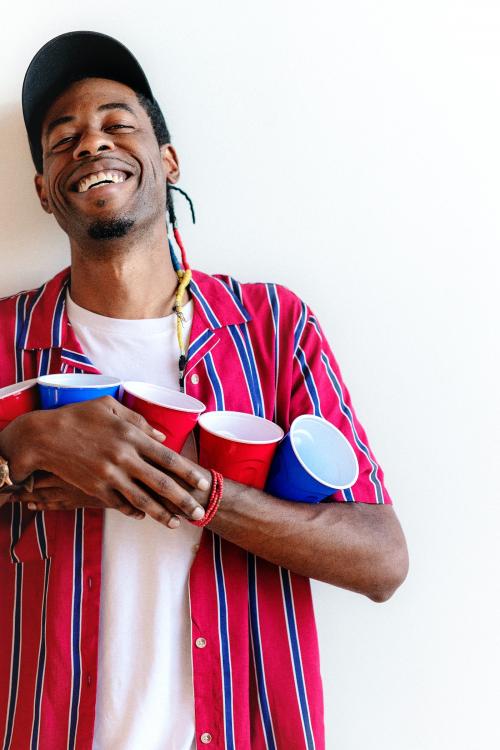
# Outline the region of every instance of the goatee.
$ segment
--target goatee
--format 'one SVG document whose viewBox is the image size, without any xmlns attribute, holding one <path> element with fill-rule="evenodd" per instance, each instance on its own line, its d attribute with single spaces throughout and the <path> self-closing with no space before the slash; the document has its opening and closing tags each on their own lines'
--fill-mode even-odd
<svg viewBox="0 0 500 750">
<path fill-rule="evenodd" d="M 134 225 L 134 220 L 127 218 L 114 218 L 116 219 L 101 220 L 97 220 L 90 225 L 88 229 L 88 234 L 92 239 L 99 240 L 103 240 L 119 238 L 126 235 Z"/>
</svg>

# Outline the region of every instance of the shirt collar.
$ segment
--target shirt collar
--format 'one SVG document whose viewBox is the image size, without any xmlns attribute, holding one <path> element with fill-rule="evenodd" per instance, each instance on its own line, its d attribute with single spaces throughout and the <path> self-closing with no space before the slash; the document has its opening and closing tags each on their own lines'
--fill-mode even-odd
<svg viewBox="0 0 500 750">
<path fill-rule="evenodd" d="M 195 314 L 198 313 L 205 321 L 207 327 L 213 330 L 233 324 L 238 324 L 247 322 L 252 318 L 237 295 L 233 292 L 228 283 L 217 277 L 193 270 L 190 288 L 195 304 Z"/>
<path fill-rule="evenodd" d="M 68 320 L 66 309 L 66 292 L 70 279 L 69 266 L 32 293 L 26 308 L 26 313 L 17 338 L 17 347 L 24 350 L 69 347 L 75 346 L 74 334 Z M 193 269 L 190 290 L 194 301 L 193 324 L 198 317 L 197 329 L 204 327 L 213 330 L 229 325 L 247 322 L 252 318 L 237 296 L 226 282 L 221 279 Z"/>
</svg>

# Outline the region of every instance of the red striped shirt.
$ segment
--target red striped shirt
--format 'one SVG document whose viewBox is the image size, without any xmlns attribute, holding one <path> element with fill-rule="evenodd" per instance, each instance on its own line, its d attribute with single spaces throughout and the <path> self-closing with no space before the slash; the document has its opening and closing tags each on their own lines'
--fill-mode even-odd
<svg viewBox="0 0 500 750">
<path fill-rule="evenodd" d="M 209 746 L 221 750 L 324 749 L 323 706 L 317 639 L 309 581 L 252 555 L 205 529 L 189 576 L 197 749 Z M 34 513 L 16 502 L 0 508 L 0 750 L 91 750 L 95 711 L 103 513 L 94 509 Z M 308 412 L 320 415 L 337 425 L 354 447 L 360 466 L 359 478 L 352 489 L 338 493 L 334 500 L 390 504 L 380 469 L 356 417 L 335 360 L 315 316 L 307 306 L 289 290 L 273 284 L 240 284 L 231 278 L 194 272 L 191 287 L 194 311 L 186 374 L 186 391 L 213 409 L 238 410 L 268 417 L 287 430 L 294 417 Z M 0 387 L 49 372 L 97 372 L 77 341 L 64 309 L 69 272 L 68 268 L 42 287 L 0 301 Z"/>
</svg>

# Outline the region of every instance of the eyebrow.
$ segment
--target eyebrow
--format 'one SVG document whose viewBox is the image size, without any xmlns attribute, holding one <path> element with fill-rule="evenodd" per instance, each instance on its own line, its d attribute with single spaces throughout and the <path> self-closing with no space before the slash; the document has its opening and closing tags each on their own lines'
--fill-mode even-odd
<svg viewBox="0 0 500 750">
<path fill-rule="evenodd" d="M 111 102 L 100 105 L 97 109 L 98 112 L 118 109 L 126 111 L 135 116 L 136 112 L 128 104 L 121 102 Z M 47 125 L 46 135 L 49 136 L 52 131 L 58 126 L 72 121 L 76 119 L 74 116 L 66 115 L 53 120 Z"/>
<path fill-rule="evenodd" d="M 52 131 L 58 126 L 66 123 L 76 119 L 72 116 L 62 116 L 57 118 L 49 123 L 47 127 L 46 135 L 49 136 Z"/>
<path fill-rule="evenodd" d="M 113 102 L 107 103 L 99 106 L 97 111 L 102 111 L 115 109 L 119 109 L 124 110 L 134 115 L 136 114 L 132 107 L 125 103 L 119 102 Z"/>
</svg>

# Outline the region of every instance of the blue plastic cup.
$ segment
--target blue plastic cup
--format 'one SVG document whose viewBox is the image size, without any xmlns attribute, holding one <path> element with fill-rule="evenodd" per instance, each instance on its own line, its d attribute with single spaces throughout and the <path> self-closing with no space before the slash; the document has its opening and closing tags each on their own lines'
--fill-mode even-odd
<svg viewBox="0 0 500 750">
<path fill-rule="evenodd" d="M 278 447 L 269 474 L 265 490 L 274 496 L 285 499 L 304 502 L 316 503 L 328 497 L 338 490 L 346 489 L 352 486 L 358 478 L 359 468 L 354 450 L 343 434 L 329 422 L 319 417 L 311 415 L 301 415 L 293 421 L 290 430 Z"/>
<path fill-rule="evenodd" d="M 91 400 L 108 395 L 117 398 L 121 381 L 116 378 L 103 375 L 83 374 L 55 374 L 38 377 L 38 384 L 41 409 L 51 409 L 73 403 Z"/>
</svg>

